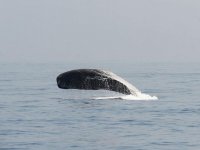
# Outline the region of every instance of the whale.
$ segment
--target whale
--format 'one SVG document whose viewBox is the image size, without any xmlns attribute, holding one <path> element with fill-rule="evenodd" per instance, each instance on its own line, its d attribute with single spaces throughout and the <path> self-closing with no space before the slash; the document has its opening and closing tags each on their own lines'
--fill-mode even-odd
<svg viewBox="0 0 200 150">
<path fill-rule="evenodd" d="M 56 79 L 57 83 L 57 86 L 62 89 L 70 89 L 89 90 L 108 90 L 113 91 L 127 95 L 132 95 L 137 96 L 140 92 L 138 89 L 128 82 L 122 78 L 110 71 L 107 71 L 99 69 L 75 69 L 77 70 L 72 70 L 59 74 Z"/>
</svg>

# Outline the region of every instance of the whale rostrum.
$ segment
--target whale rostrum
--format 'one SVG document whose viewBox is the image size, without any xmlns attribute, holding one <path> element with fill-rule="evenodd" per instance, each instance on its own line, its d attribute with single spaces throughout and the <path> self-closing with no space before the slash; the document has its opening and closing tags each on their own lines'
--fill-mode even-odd
<svg viewBox="0 0 200 150">
<path fill-rule="evenodd" d="M 76 69 L 78 70 L 73 70 L 60 74 L 57 78 L 57 84 L 59 88 L 64 89 L 74 89 L 93 90 L 108 90 L 117 92 L 128 95 L 133 95 L 137 96 L 138 92 L 139 94 L 141 92 L 131 84 L 126 81 L 120 77 L 113 73 L 109 71 L 107 71 L 96 69 Z"/>
</svg>

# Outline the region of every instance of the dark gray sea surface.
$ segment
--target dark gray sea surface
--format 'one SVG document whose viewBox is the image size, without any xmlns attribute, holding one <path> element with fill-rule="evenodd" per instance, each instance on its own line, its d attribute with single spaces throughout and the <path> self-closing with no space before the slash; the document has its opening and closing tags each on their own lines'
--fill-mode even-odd
<svg viewBox="0 0 200 150">
<path fill-rule="evenodd" d="M 39 64 L 39 63 L 16 64 L 0 63 L 0 150 L 57 150 L 61 149 L 74 150 L 134 150 L 200 150 L 200 64 L 194 63 L 181 63 L 177 64 L 169 63 L 117 64 L 118 63 L 106 64 L 72 64 Z M 116 96 L 121 95 L 114 92 L 99 90 L 101 91 L 68 90 L 58 89 L 56 82 L 56 77 L 61 73 L 76 68 L 98 68 L 112 71 L 125 79 L 135 86 L 144 93 L 158 97 L 158 100 L 129 100 L 117 98 L 109 99 L 95 99 L 99 97 Z"/>
</svg>

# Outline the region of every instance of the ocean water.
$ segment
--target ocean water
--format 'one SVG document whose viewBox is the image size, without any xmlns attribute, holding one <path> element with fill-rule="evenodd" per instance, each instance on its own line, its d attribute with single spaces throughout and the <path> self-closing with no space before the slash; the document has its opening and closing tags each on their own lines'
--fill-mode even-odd
<svg viewBox="0 0 200 150">
<path fill-rule="evenodd" d="M 121 64 L 109 63 L 111 64 L 60 64 L 42 64 L 36 63 L 22 64 L 0 63 L 0 150 L 53 150 L 57 149 L 78 150 L 100 150 L 104 149 L 113 150 L 170 150 L 200 150 L 200 64 L 194 63 L 165 63 Z M 159 100 L 137 100 L 122 98 L 120 94 L 113 92 L 101 90 L 97 91 L 71 90 L 65 90 L 57 88 L 56 77 L 61 73 L 76 68 L 98 68 L 112 71 L 125 79 L 135 86 L 141 91 L 152 96 L 157 96 Z"/>
</svg>

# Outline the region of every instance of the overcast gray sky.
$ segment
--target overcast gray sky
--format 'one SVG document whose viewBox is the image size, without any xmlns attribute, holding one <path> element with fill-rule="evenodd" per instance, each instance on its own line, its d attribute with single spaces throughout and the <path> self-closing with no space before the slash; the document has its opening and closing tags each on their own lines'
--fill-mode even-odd
<svg viewBox="0 0 200 150">
<path fill-rule="evenodd" d="M 11 62 L 73 62 L 96 61 L 115 61 L 130 62 L 175 61 L 185 62 L 200 61 L 200 0 L 0 0 L 0 61 Z"/>
</svg>

